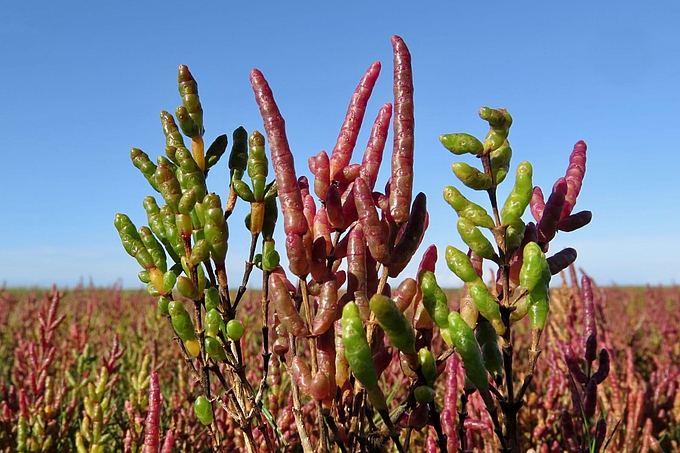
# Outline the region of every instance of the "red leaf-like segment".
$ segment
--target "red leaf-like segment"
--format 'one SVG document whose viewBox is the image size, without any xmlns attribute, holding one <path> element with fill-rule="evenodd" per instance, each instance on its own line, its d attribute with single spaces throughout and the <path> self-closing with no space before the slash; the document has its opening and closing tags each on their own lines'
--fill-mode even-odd
<svg viewBox="0 0 680 453">
<path fill-rule="evenodd" d="M 581 211 L 575 214 L 572 214 L 564 218 L 559 222 L 557 226 L 558 230 L 568 232 L 581 228 L 589 223 L 592 219 L 592 212 L 587 210 Z"/>
<path fill-rule="evenodd" d="M 610 358 L 608 353 L 606 349 L 601 349 L 599 355 L 598 366 L 598 370 L 592 375 L 592 379 L 598 384 L 602 383 L 608 375 L 610 370 Z"/>
<path fill-rule="evenodd" d="M 393 278 L 397 276 L 405 267 L 410 261 L 421 242 L 427 225 L 426 197 L 424 193 L 420 192 L 414 201 L 411 214 L 401 237 L 397 243 L 392 254 L 389 276 Z"/>
<path fill-rule="evenodd" d="M 310 157 L 308 160 L 309 167 L 315 177 L 314 182 L 314 192 L 319 199 L 323 200 L 330 184 L 330 173 L 329 158 L 326 151 L 321 151 L 315 156 Z"/>
<path fill-rule="evenodd" d="M 368 142 L 362 161 L 360 171 L 360 175 L 366 182 L 372 191 L 374 189 L 378 176 L 379 171 L 388 134 L 390 122 L 392 115 L 392 103 L 386 103 L 380 109 L 374 122 Z"/>
<path fill-rule="evenodd" d="M 173 429 L 168 429 L 160 453 L 172 453 L 173 448 L 174 444 L 174 433 Z"/>
<path fill-rule="evenodd" d="M 530 242 L 537 242 L 537 230 L 536 226 L 533 222 L 529 222 L 525 227 L 524 237 L 523 238 L 519 248 L 516 250 L 511 258 L 509 275 L 510 281 L 510 288 L 513 289 L 519 285 L 519 274 L 523 261 L 523 251 L 525 246 Z M 499 268 L 497 282 L 497 290 L 500 294 L 502 290 L 500 275 L 500 270 Z"/>
<path fill-rule="evenodd" d="M 376 261 L 385 264 L 389 263 L 390 255 L 390 251 L 388 247 L 386 235 L 373 202 L 372 193 L 363 179 L 359 178 L 354 182 L 354 195 L 356 207 L 359 219 L 363 229 L 364 236 L 367 242 L 371 254 Z"/>
<path fill-rule="evenodd" d="M 143 453 L 158 453 L 160 444 L 160 432 L 159 428 L 162 399 L 158 375 L 155 370 L 151 372 L 149 386 L 149 408 L 145 422 L 145 429 Z"/>
<path fill-rule="evenodd" d="M 539 243 L 546 244 L 550 242 L 556 234 L 561 213 L 564 205 L 568 188 L 566 178 L 559 178 L 555 183 L 553 187 L 552 192 L 546 203 L 540 219 L 537 225 L 538 238 Z"/>
<path fill-rule="evenodd" d="M 587 361 L 590 363 L 595 359 L 597 349 L 596 337 L 597 339 L 597 330 L 595 318 L 595 314 L 594 295 L 590 278 L 584 274 L 581 279 L 583 302 L 583 337 L 586 341 L 584 343 L 584 355 Z M 594 341 L 587 342 L 591 336 L 594 336 Z"/>
<path fill-rule="evenodd" d="M 293 233 L 291 233 L 286 236 L 285 246 L 289 262 L 289 268 L 292 273 L 300 277 L 304 276 L 309 273 L 309 264 L 306 251 L 302 237 Z"/>
<path fill-rule="evenodd" d="M 321 206 L 316 212 L 314 219 L 313 226 L 313 240 L 315 241 L 321 237 L 323 237 L 325 241 L 326 247 L 326 255 L 330 254 L 332 250 L 331 228 L 329 222 L 325 207 Z"/>
<path fill-rule="evenodd" d="M 380 72 L 381 66 L 380 62 L 375 61 L 368 69 L 362 78 L 352 97 L 342 126 L 335 146 L 332 151 L 330 158 L 330 174 L 332 179 L 336 180 L 336 174 L 348 165 L 349 165 L 351 158 L 363 120 L 367 104 Z"/>
<path fill-rule="evenodd" d="M 284 269 L 279 265 L 275 269 L 270 272 L 270 274 L 277 274 L 284 283 L 289 292 L 296 293 L 296 288 L 288 278 Z"/>
<path fill-rule="evenodd" d="M 341 170 L 337 172 L 334 179 L 340 184 L 347 185 L 355 180 L 359 175 L 361 166 L 358 164 L 350 164 Z"/>
<path fill-rule="evenodd" d="M 576 250 L 572 248 L 566 248 L 548 258 L 547 259 L 551 275 L 555 275 L 565 269 L 576 260 L 577 256 Z"/>
<path fill-rule="evenodd" d="M 412 195 L 413 179 L 414 127 L 413 82 L 411 63 L 411 56 L 407 46 L 399 36 L 392 36 L 392 42 L 394 57 L 394 109 L 393 126 L 394 136 L 390 193 L 390 214 L 396 224 L 400 225 L 408 221 Z"/>
<path fill-rule="evenodd" d="M 400 311 L 403 312 L 410 306 L 416 294 L 418 289 L 418 285 L 416 281 L 412 278 L 406 278 L 394 291 L 391 296 L 391 298 L 395 303 Z"/>
<path fill-rule="evenodd" d="M 366 292 L 367 288 L 367 267 L 366 244 L 362 226 L 359 222 L 352 229 L 348 235 L 348 240 L 346 248 L 347 264 L 347 299 L 356 301 L 362 317 L 363 318 L 368 316 L 367 296 Z M 358 300 L 355 295 L 360 292 Z"/>
<path fill-rule="evenodd" d="M 276 177 L 279 199 L 284 220 L 284 230 L 286 234 L 296 234 L 301 235 L 308 231 L 308 224 L 303 212 L 303 202 L 295 171 L 293 156 L 290 149 L 285 130 L 285 122 L 274 99 L 271 89 L 261 72 L 257 69 L 253 69 L 250 74 L 250 80 L 263 121 L 269 142 L 272 159 L 272 163 Z"/>
<path fill-rule="evenodd" d="M 575 206 L 577 198 L 580 192 L 586 169 L 586 156 L 587 146 L 585 142 L 581 140 L 575 144 L 569 159 L 569 164 L 566 173 L 565 178 L 567 182 L 568 189 L 561 217 L 562 218 L 569 216 Z"/>
<path fill-rule="evenodd" d="M 351 183 L 347 191 L 347 194 L 343 202 L 342 207 L 344 224 L 342 229 L 345 230 L 351 226 L 351 224 L 358 220 L 358 216 L 353 189 L 355 183 Z"/>
<path fill-rule="evenodd" d="M 326 265 L 326 260 L 327 256 L 326 249 L 326 241 L 324 237 L 320 237 L 315 239 L 312 245 L 311 258 L 309 265 L 310 265 L 310 271 L 313 279 L 317 282 L 322 282 L 326 276 L 328 271 Z"/>
<path fill-rule="evenodd" d="M 312 379 L 311 372 L 308 366 L 300 356 L 295 355 L 292 359 L 291 364 L 291 373 L 297 384 L 303 392 L 307 393 L 310 384 Z"/>
<path fill-rule="evenodd" d="M 269 277 L 268 285 L 270 302 L 271 301 L 274 308 L 278 313 L 278 317 L 281 323 L 286 329 L 290 333 L 295 336 L 307 336 L 309 333 L 304 321 L 296 309 L 293 301 L 286 285 L 279 275 L 272 273 Z"/>
<path fill-rule="evenodd" d="M 435 267 L 438 256 L 436 245 L 432 244 L 427 248 L 422 257 L 418 269 L 417 275 L 419 280 L 421 273 L 425 271 L 435 272 Z"/>
<path fill-rule="evenodd" d="M 312 226 L 315 218 L 316 212 L 316 206 L 314 198 L 311 194 L 307 193 L 308 194 L 303 194 L 303 210 L 304 216 L 307 222 L 308 226 Z"/>
<path fill-rule="evenodd" d="M 580 365 L 579 361 L 571 345 L 566 343 L 563 350 L 564 352 L 564 358 L 567 365 L 568 369 L 575 381 L 581 384 L 587 384 L 590 378 L 582 369 Z"/>
<path fill-rule="evenodd" d="M 336 278 L 334 274 L 330 274 L 322 284 L 321 288 L 321 292 L 318 299 L 318 308 L 312 326 L 312 333 L 315 335 L 320 335 L 326 332 L 338 318 L 338 286 Z"/>
<path fill-rule="evenodd" d="M 318 370 L 327 376 L 330 390 L 327 397 L 328 403 L 332 405 L 332 401 L 336 394 L 336 367 L 335 363 L 336 359 L 335 340 L 335 325 L 333 324 L 326 332 L 316 338 L 317 358 Z"/>
<path fill-rule="evenodd" d="M 532 192 L 532 196 L 530 202 L 530 208 L 532 215 L 536 221 L 536 222 L 540 222 L 545 208 L 545 202 L 543 193 L 540 187 L 535 186 Z"/>
<path fill-rule="evenodd" d="M 340 193 L 336 184 L 333 184 L 328 187 L 328 190 L 325 196 L 325 205 L 330 226 L 337 231 L 342 231 L 344 227 L 344 218 Z"/>
</svg>

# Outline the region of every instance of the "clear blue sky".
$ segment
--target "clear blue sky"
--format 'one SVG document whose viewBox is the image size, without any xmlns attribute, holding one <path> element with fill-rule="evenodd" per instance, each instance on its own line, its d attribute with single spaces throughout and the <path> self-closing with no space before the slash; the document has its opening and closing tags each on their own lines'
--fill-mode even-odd
<svg viewBox="0 0 680 453">
<path fill-rule="evenodd" d="M 186 63 L 197 78 L 205 114 L 206 142 L 241 125 L 249 131 L 263 128 L 248 80 L 249 69 L 257 66 L 269 80 L 287 124 L 299 174 L 307 174 L 306 157 L 333 146 L 351 94 L 369 63 L 379 59 L 384 67 L 368 108 L 354 163 L 359 161 L 372 120 L 383 103 L 391 100 L 391 34 L 401 34 L 410 48 L 414 65 L 416 124 L 415 190 L 428 193 L 432 221 L 424 244 L 463 246 L 454 229 L 456 215 L 440 197 L 443 186 L 457 183 L 449 166 L 456 159 L 437 142 L 440 133 L 466 131 L 483 137 L 486 129 L 475 113 L 480 106 L 506 107 L 515 118 L 510 137 L 515 155 L 512 167 L 525 158 L 534 164 L 535 183 L 548 191 L 557 177 L 563 176 L 573 144 L 581 138 L 589 144 L 587 174 L 577 209 L 592 209 L 595 220 L 585 229 L 557 236 L 552 251 L 571 245 L 579 250 L 578 264 L 602 284 L 670 284 L 678 281 L 679 208 L 677 186 L 680 157 L 677 149 L 680 58 L 679 2 L 354 2 L 214 2 L 222 5 L 201 7 L 202 2 L 4 2 L 0 35 L 0 100 L 1 164 L 0 280 L 10 286 L 59 284 L 69 287 L 91 279 L 97 285 L 109 285 L 121 278 L 126 287 L 138 287 L 136 262 L 124 253 L 112 223 L 115 212 L 126 212 L 139 226 L 146 221 L 140 201 L 153 192 L 128 159 L 129 148 L 140 147 L 154 158 L 163 152 L 164 140 L 157 115 L 161 109 L 173 111 L 180 101 L 176 86 L 176 66 Z M 240 281 L 247 237 L 240 223 L 246 209 L 240 207 L 231 224 L 230 281 Z M 210 189 L 226 195 L 228 174 L 225 162 L 210 174 Z M 437 273 L 445 285 L 457 283 L 441 260 Z M 381 181 L 390 170 L 384 166 Z"/>
</svg>

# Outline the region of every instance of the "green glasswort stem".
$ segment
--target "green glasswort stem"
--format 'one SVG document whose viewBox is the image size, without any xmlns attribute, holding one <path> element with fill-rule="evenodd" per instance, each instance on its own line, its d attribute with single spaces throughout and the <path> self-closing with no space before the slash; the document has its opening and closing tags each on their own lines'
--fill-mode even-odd
<svg viewBox="0 0 680 453">
<path fill-rule="evenodd" d="M 502 146 L 490 153 L 490 158 L 492 173 L 494 177 L 495 183 L 497 185 L 502 183 L 506 177 L 509 170 L 512 154 L 512 150 L 507 139 Z"/>
<path fill-rule="evenodd" d="M 165 238 L 170 247 L 174 252 L 175 257 L 173 257 L 176 263 L 180 261 L 180 257 L 185 254 L 184 245 L 176 225 L 175 215 L 169 206 L 164 205 L 159 208 L 165 232 Z"/>
<path fill-rule="evenodd" d="M 180 165 L 180 170 L 177 175 L 181 174 L 187 190 L 192 188 L 196 190 L 196 195 L 198 200 L 202 200 L 206 196 L 207 191 L 204 172 L 198 165 L 192 156 L 191 152 L 187 149 L 183 147 L 177 148 L 176 157 Z"/>
<path fill-rule="evenodd" d="M 249 147 L 249 152 L 247 166 L 248 174 L 252 181 L 254 197 L 256 201 L 261 201 L 264 199 L 266 178 L 268 174 L 268 160 L 266 156 L 264 144 L 264 137 L 258 131 L 254 131 L 250 136 L 248 141 Z"/>
<path fill-rule="evenodd" d="M 496 254 L 493 246 L 491 243 L 475 225 L 473 222 L 463 217 L 460 217 L 457 223 L 457 228 L 460 235 L 463 240 L 468 246 L 477 256 L 488 259 L 492 259 Z"/>
<path fill-rule="evenodd" d="M 222 345 L 218 339 L 214 337 L 210 336 L 205 336 L 204 341 L 205 350 L 215 361 L 222 361 L 226 360 L 226 354 L 224 349 Z"/>
<path fill-rule="evenodd" d="M 378 376 L 372 357 L 371 350 L 368 344 L 362 321 L 357 307 L 354 302 L 350 302 L 345 305 L 341 319 L 342 333 L 342 338 L 345 349 L 345 356 L 353 373 L 356 378 L 369 392 L 377 387 Z"/>
<path fill-rule="evenodd" d="M 460 217 L 465 218 L 478 226 L 489 228 L 493 228 L 495 225 L 493 220 L 484 208 L 470 201 L 466 198 L 453 186 L 448 186 L 444 188 L 443 193 L 445 201 L 455 210 Z"/>
<path fill-rule="evenodd" d="M 466 376 L 471 383 L 479 390 L 486 390 L 489 388 L 488 375 L 483 360 L 481 352 L 473 331 L 461 317 L 458 312 L 454 311 L 449 314 L 449 328 L 451 333 L 451 337 L 458 353 L 463 361 L 466 372 Z"/>
<path fill-rule="evenodd" d="M 158 307 L 161 313 L 164 315 L 168 316 L 169 314 L 168 306 L 170 301 L 165 297 L 164 296 L 160 296 L 158 300 Z"/>
<path fill-rule="evenodd" d="M 226 328 L 227 335 L 231 340 L 235 341 L 239 341 L 243 337 L 244 333 L 244 327 L 242 323 L 236 319 L 232 319 L 227 323 Z"/>
<path fill-rule="evenodd" d="M 435 359 L 432 353 L 425 346 L 418 351 L 418 360 L 420 364 L 422 373 L 424 377 L 427 384 L 431 387 L 433 387 L 437 377 L 438 377 L 438 373 Z M 447 327 L 448 325 L 448 318 L 447 320 Z M 449 335 L 450 338 L 450 332 Z"/>
<path fill-rule="evenodd" d="M 163 278 L 163 290 L 165 294 L 171 293 L 176 284 L 177 279 L 177 275 L 172 269 L 164 273 Z"/>
<path fill-rule="evenodd" d="M 203 112 L 198 93 L 198 85 L 196 81 L 186 65 L 180 65 L 178 71 L 178 89 L 182 99 L 182 103 L 199 129 L 202 136 L 203 132 Z"/>
<path fill-rule="evenodd" d="M 468 283 L 476 281 L 480 278 L 473 266 L 467 254 L 452 246 L 448 246 L 446 249 L 445 254 L 447 265 L 451 271 L 455 273 L 463 282 Z"/>
<path fill-rule="evenodd" d="M 272 239 L 267 239 L 263 241 L 262 264 L 262 269 L 266 271 L 272 271 L 278 266 L 280 262 L 280 258 L 279 254 L 275 249 L 275 241 Z"/>
<path fill-rule="evenodd" d="M 499 306 L 494 297 L 489 292 L 485 283 L 478 276 L 478 280 L 472 282 L 466 283 L 466 285 L 473 300 L 480 313 L 492 324 L 500 336 L 504 333 L 506 328 L 502 321 Z"/>
<path fill-rule="evenodd" d="M 163 272 L 167 272 L 167 264 L 165 251 L 152 232 L 150 228 L 143 226 L 140 227 L 138 232 L 142 242 L 152 258 L 155 266 Z"/>
<path fill-rule="evenodd" d="M 173 327 L 179 338 L 184 341 L 195 340 L 195 331 L 193 323 L 190 316 L 182 304 L 177 301 L 173 301 L 168 304 L 168 311 L 171 317 Z"/>
<path fill-rule="evenodd" d="M 229 235 L 228 226 L 224 218 L 224 213 L 219 196 L 211 192 L 205 197 L 203 202 L 205 219 L 204 228 L 204 235 L 206 240 L 210 245 L 212 258 L 218 263 L 222 263 L 225 261 L 228 248 L 228 241 Z"/>
<path fill-rule="evenodd" d="M 498 345 L 497 338 L 497 334 L 491 323 L 485 321 L 483 322 L 479 322 L 475 330 L 475 336 L 480 346 L 482 353 L 483 361 L 486 368 L 492 376 L 496 376 L 502 374 L 503 364 L 503 358 Z"/>
<path fill-rule="evenodd" d="M 235 179 L 232 182 L 232 186 L 237 195 L 243 200 L 249 203 L 255 202 L 255 197 L 251 189 L 246 182 L 241 180 Z"/>
<path fill-rule="evenodd" d="M 194 412 L 199 421 L 204 425 L 209 425 L 213 422 L 214 418 L 212 404 L 208 399 L 201 395 L 195 401 L 193 406 L 194 408 Z"/>
<path fill-rule="evenodd" d="M 468 153 L 480 156 L 484 149 L 483 144 L 475 137 L 466 133 L 453 133 L 451 134 L 444 134 L 440 135 L 439 139 L 446 149 L 447 149 L 454 154 L 459 155 L 467 154 Z"/>
<path fill-rule="evenodd" d="M 212 309 L 216 309 L 219 305 L 219 290 L 214 286 L 205 289 L 204 295 L 205 293 L 204 301 L 205 305 L 206 313 L 211 311 Z"/>
<path fill-rule="evenodd" d="M 526 226 L 522 219 L 517 219 L 517 220 L 509 224 L 506 230 L 505 240 L 506 242 L 506 253 L 511 253 L 518 249 L 521 245 L 522 241 L 524 237 Z"/>
<path fill-rule="evenodd" d="M 158 159 L 158 164 L 155 175 L 156 183 L 164 200 L 173 213 L 178 213 L 178 205 L 182 195 L 180 184 L 175 174 L 170 167 L 171 163 L 166 159 L 161 156 Z"/>
<path fill-rule="evenodd" d="M 178 277 L 177 282 L 177 288 L 180 294 L 185 297 L 192 300 L 198 300 L 199 296 L 199 292 L 197 287 L 191 279 L 183 275 Z"/>
<path fill-rule="evenodd" d="M 515 221 L 521 217 L 529 204 L 531 199 L 533 186 L 532 183 L 532 165 L 527 161 L 523 161 L 518 166 L 516 172 L 516 179 L 515 184 L 504 205 L 501 211 L 501 217 L 503 224 L 509 224 Z"/>
<path fill-rule="evenodd" d="M 230 171 L 230 180 L 241 180 L 247 166 L 248 154 L 248 134 L 244 127 L 238 127 L 233 133 L 233 140 L 228 163 Z"/>
<path fill-rule="evenodd" d="M 173 115 L 166 111 L 161 111 L 160 116 L 163 132 L 166 138 L 166 145 L 172 147 L 185 146 L 184 143 L 183 138 L 176 124 Z"/>
<path fill-rule="evenodd" d="M 209 259 L 210 251 L 210 245 L 206 239 L 200 239 L 193 245 L 189 262 L 194 265 L 198 265 L 203 262 Z"/>
<path fill-rule="evenodd" d="M 217 338 L 222 327 L 223 323 L 221 315 L 216 308 L 212 308 L 206 312 L 204 326 L 206 335 Z"/>
<path fill-rule="evenodd" d="M 436 396 L 434 389 L 427 385 L 422 385 L 414 388 L 414 396 L 417 403 L 422 404 L 426 404 L 434 401 L 434 397 Z"/>
<path fill-rule="evenodd" d="M 512 124 L 512 118 L 508 112 L 504 109 L 491 109 L 487 107 L 482 107 L 479 111 L 479 116 L 484 119 L 489 123 L 490 129 L 483 143 L 485 151 L 493 151 L 501 147 L 507 138 L 509 133 L 509 129 Z"/>
<path fill-rule="evenodd" d="M 130 157 L 134 166 L 139 169 L 142 174 L 152 187 L 155 191 L 159 192 L 158 187 L 156 183 L 154 174 L 156 170 L 156 165 L 149 159 L 148 155 L 141 150 L 137 148 L 132 148 L 130 153 Z"/>
<path fill-rule="evenodd" d="M 201 131 L 197 125 L 191 117 L 187 109 L 183 106 L 176 107 L 175 115 L 179 124 L 180 128 L 185 135 L 191 138 L 198 137 L 201 135 Z"/>
<path fill-rule="evenodd" d="M 456 162 L 452 164 L 453 173 L 466 186 L 474 190 L 487 190 L 492 187 L 492 182 L 490 176 L 489 176 L 477 169 L 463 162 Z"/>
<path fill-rule="evenodd" d="M 225 152 L 228 143 L 228 139 L 226 134 L 222 134 L 215 139 L 206 152 L 205 156 L 205 160 L 208 168 L 210 168 L 216 164 L 220 159 Z"/>
<path fill-rule="evenodd" d="M 405 354 L 415 354 L 415 333 L 409 321 L 390 298 L 381 294 L 376 294 L 370 298 L 369 304 L 370 308 L 375 315 L 381 327 L 385 332 L 393 346 Z"/>
<path fill-rule="evenodd" d="M 543 269 L 544 265 L 542 263 L 545 259 L 544 255 L 539 245 L 535 242 L 530 242 L 525 245 L 523 252 L 523 260 L 519 275 L 520 286 L 530 292 L 540 283 L 543 277 Z"/>
<path fill-rule="evenodd" d="M 451 345 L 451 339 L 448 330 L 448 317 L 450 312 L 447 299 L 445 293 L 438 284 L 434 273 L 426 270 L 421 273 L 420 279 L 420 283 L 422 294 L 422 299 L 423 305 L 430 317 L 437 325 L 440 329 L 442 338 L 447 345 Z"/>
</svg>

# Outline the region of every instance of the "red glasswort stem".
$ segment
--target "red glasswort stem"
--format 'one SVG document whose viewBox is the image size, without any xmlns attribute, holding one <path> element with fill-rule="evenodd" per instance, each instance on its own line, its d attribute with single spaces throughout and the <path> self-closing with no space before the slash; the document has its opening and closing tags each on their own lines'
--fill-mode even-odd
<svg viewBox="0 0 680 453">
<path fill-rule="evenodd" d="M 326 281 L 322 282 L 321 291 L 318 300 L 318 308 L 312 326 L 312 333 L 315 335 L 320 335 L 326 332 L 332 325 L 338 316 L 338 285 L 335 275 L 330 274 Z"/>
<path fill-rule="evenodd" d="M 162 399 L 158 375 L 156 371 L 152 371 L 150 376 L 149 389 L 149 408 L 145 423 L 145 429 L 143 453 L 158 453 L 160 441 L 160 433 L 159 428 Z"/>
<path fill-rule="evenodd" d="M 568 189 L 566 178 L 559 178 L 555 183 L 553 187 L 552 192 L 544 207 L 543 211 L 537 226 L 539 243 L 548 244 L 554 237 L 557 231 L 557 227 L 565 201 L 566 194 Z"/>
<path fill-rule="evenodd" d="M 381 108 L 373 125 L 366 149 L 361 164 L 360 175 L 365 181 L 372 191 L 375 186 L 383 156 L 384 149 L 389 130 L 390 120 L 392 116 L 392 103 L 386 103 Z"/>
<path fill-rule="evenodd" d="M 323 200 L 330 184 L 330 175 L 329 158 L 326 152 L 322 150 L 315 156 L 310 157 L 308 160 L 309 168 L 315 176 L 314 183 L 314 192 L 319 199 Z"/>
<path fill-rule="evenodd" d="M 388 263 L 390 258 L 390 251 L 388 247 L 386 235 L 377 212 L 370 190 L 363 179 L 359 178 L 355 181 L 354 188 L 354 196 L 360 223 L 371 254 L 375 260 L 384 264 Z"/>
<path fill-rule="evenodd" d="M 292 299 L 283 280 L 278 274 L 272 273 L 269 278 L 268 286 L 270 299 L 274 308 L 279 315 L 279 319 L 289 333 L 295 336 L 308 336 L 309 332 L 304 321 L 296 309 Z"/>
<path fill-rule="evenodd" d="M 321 206 L 316 212 L 314 219 L 313 226 L 313 238 L 315 242 L 320 237 L 324 238 L 326 246 L 326 255 L 330 254 L 332 250 L 331 228 L 329 222 L 327 214 L 325 207 Z"/>
<path fill-rule="evenodd" d="M 589 364 L 593 362 L 596 356 L 597 340 L 597 331 L 595 319 L 595 311 L 592 287 L 591 282 L 587 275 L 584 274 L 581 279 L 583 299 L 584 303 L 583 308 L 583 338 L 585 339 L 584 348 L 584 356 Z"/>
<path fill-rule="evenodd" d="M 396 224 L 400 225 L 408 221 L 412 195 L 413 177 L 414 127 L 413 82 L 411 63 L 411 56 L 407 46 L 399 36 L 393 36 L 392 41 L 394 56 L 394 113 L 393 124 L 394 136 L 390 193 L 390 214 Z"/>
<path fill-rule="evenodd" d="M 291 233 L 301 235 L 308 231 L 307 221 L 303 213 L 303 203 L 295 172 L 294 161 L 287 138 L 285 128 L 285 122 L 279 110 L 267 81 L 258 69 L 253 69 L 250 74 L 250 80 L 261 115 L 263 119 L 264 127 L 268 137 L 272 158 L 272 164 L 275 172 L 278 189 L 278 195 L 284 220 L 284 230 L 287 235 Z"/>
<path fill-rule="evenodd" d="M 569 159 L 569 164 L 566 173 L 565 178 L 567 182 L 568 188 L 562 213 L 561 218 L 567 217 L 572 211 L 575 205 L 582 186 L 582 182 L 585 175 L 586 167 L 586 154 L 587 146 L 585 142 L 581 140 L 575 144 Z"/>
<path fill-rule="evenodd" d="M 380 72 L 381 66 L 380 62 L 374 62 L 368 69 L 362 78 L 352 97 L 342 126 L 335 146 L 332 151 L 330 158 L 330 173 L 331 179 L 335 180 L 337 173 L 349 165 L 351 158 L 363 120 L 367 104 L 375 84 Z"/>
<path fill-rule="evenodd" d="M 561 219 L 557 225 L 558 230 L 568 232 L 581 228 L 589 223 L 592 219 L 592 211 L 584 210 Z"/>
<path fill-rule="evenodd" d="M 532 192 L 532 197 L 530 201 L 530 208 L 532 215 L 537 223 L 541 220 L 545 206 L 545 202 L 543 193 L 541 187 L 535 186 Z"/>
</svg>

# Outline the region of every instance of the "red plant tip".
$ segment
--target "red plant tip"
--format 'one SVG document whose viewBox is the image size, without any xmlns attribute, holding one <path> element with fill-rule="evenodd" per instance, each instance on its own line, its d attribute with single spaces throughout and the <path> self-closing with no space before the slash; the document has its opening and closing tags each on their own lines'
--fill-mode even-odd
<svg viewBox="0 0 680 453">
<path fill-rule="evenodd" d="M 568 185 L 568 189 L 563 209 L 560 218 L 562 219 L 569 216 L 576 204 L 576 200 L 580 192 L 586 169 L 586 154 L 587 146 L 585 142 L 581 140 L 575 144 L 569 159 L 569 163 L 565 177 Z"/>
<path fill-rule="evenodd" d="M 390 214 L 396 224 L 400 225 L 408 221 L 412 195 L 413 181 L 414 124 L 413 79 L 411 64 L 411 56 L 408 48 L 402 39 L 396 35 L 391 38 L 393 48 L 394 60 L 394 106 L 393 125 L 394 139 L 393 143 L 392 166 L 389 200 Z"/>
<path fill-rule="evenodd" d="M 159 428 L 162 399 L 158 375 L 156 371 L 152 371 L 150 376 L 149 389 L 149 408 L 145 423 L 145 429 L 143 453 L 158 453 L 160 444 L 160 432 Z"/>
<path fill-rule="evenodd" d="M 380 62 L 375 61 L 368 69 L 362 78 L 353 95 L 337 140 L 330 157 L 330 176 L 332 180 L 337 180 L 339 172 L 349 165 L 352 155 L 363 120 L 367 104 L 380 72 L 381 66 Z"/>
<path fill-rule="evenodd" d="M 286 234 L 295 234 L 302 235 L 308 231 L 308 224 L 303 211 L 303 202 L 301 192 L 295 172 L 294 161 L 287 138 L 285 128 L 285 122 L 279 110 L 270 87 L 263 75 L 258 69 L 253 69 L 250 74 L 250 80 L 263 121 L 265 130 L 268 138 L 278 189 L 278 195 L 284 220 L 284 230 Z"/>
</svg>

